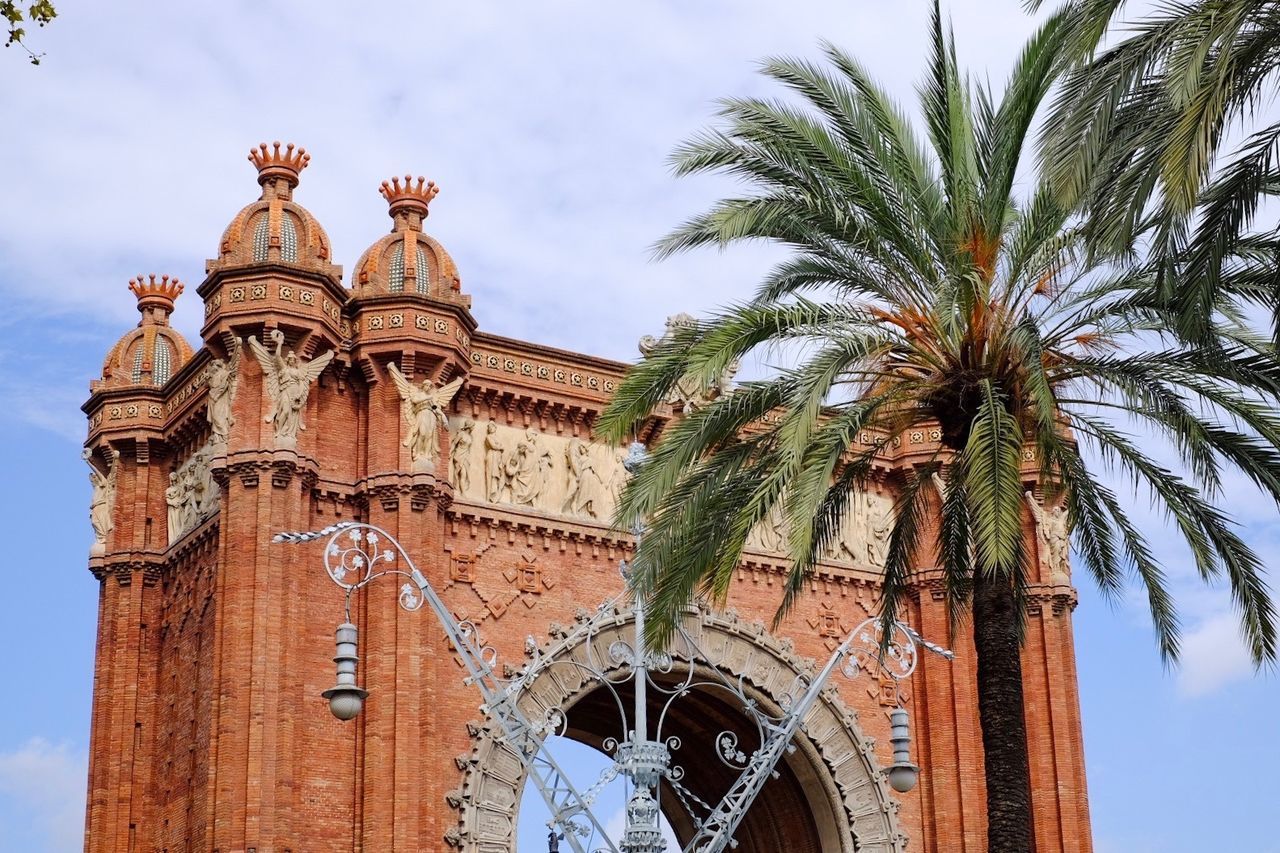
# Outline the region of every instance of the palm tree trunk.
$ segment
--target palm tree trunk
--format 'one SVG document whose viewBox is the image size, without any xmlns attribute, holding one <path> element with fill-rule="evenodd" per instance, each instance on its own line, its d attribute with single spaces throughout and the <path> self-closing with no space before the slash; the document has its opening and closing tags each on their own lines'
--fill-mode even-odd
<svg viewBox="0 0 1280 853">
<path fill-rule="evenodd" d="M 974 634 L 977 665 L 977 693 L 984 754 L 987 801 L 989 853 L 1030 853 L 1032 833 L 1029 769 L 1023 699 L 1018 611 L 1009 581 L 989 578 L 980 570 L 975 573 L 973 596 Z"/>
</svg>

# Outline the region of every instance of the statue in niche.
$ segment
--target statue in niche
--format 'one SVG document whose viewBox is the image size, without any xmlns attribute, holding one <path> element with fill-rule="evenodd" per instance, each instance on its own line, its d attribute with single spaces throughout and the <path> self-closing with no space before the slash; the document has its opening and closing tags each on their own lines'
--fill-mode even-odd
<svg viewBox="0 0 1280 853">
<path fill-rule="evenodd" d="M 893 523 L 893 514 L 891 506 L 883 498 L 867 491 L 864 495 L 865 517 L 865 528 L 868 562 L 874 567 L 883 567 L 886 563 Z"/>
<path fill-rule="evenodd" d="M 730 390 L 734 376 L 741 365 L 735 360 L 728 364 L 722 374 L 713 381 L 705 383 L 692 376 L 684 376 L 669 392 L 665 401 L 676 410 L 687 414 L 708 404 Z M 643 357 L 648 357 L 660 344 L 669 340 L 682 328 L 687 328 L 696 324 L 697 320 L 686 312 L 667 317 L 665 331 L 661 340 L 649 334 L 639 340 L 639 351 Z"/>
<path fill-rule="evenodd" d="M 1070 584 L 1069 553 L 1069 518 L 1067 508 L 1062 504 L 1049 509 L 1044 509 L 1031 492 L 1027 491 L 1023 494 L 1036 522 L 1037 549 L 1041 568 L 1042 577 L 1052 583 L 1063 584 Z"/>
<path fill-rule="evenodd" d="M 92 487 L 90 507 L 90 519 L 94 534 L 94 542 L 91 548 L 91 555 L 105 554 L 107 538 L 114 528 L 113 520 L 120 453 L 112 449 L 107 472 L 103 474 L 93 460 L 93 452 L 86 447 L 81 456 L 90 467 L 90 480 Z"/>
<path fill-rule="evenodd" d="M 169 543 L 176 541 L 185 531 L 186 518 L 187 492 L 185 485 L 179 481 L 179 475 L 177 470 L 169 473 L 169 485 L 165 491 L 165 499 L 167 507 L 167 530 Z"/>
<path fill-rule="evenodd" d="M 388 370 L 402 399 L 402 415 L 409 428 L 403 445 L 409 448 L 414 471 L 434 472 L 438 448 L 438 433 L 447 420 L 445 407 L 454 399 L 464 380 L 460 376 L 444 386 L 438 387 L 428 379 L 416 386 L 393 362 L 388 364 Z"/>
<path fill-rule="evenodd" d="M 568 493 L 563 509 L 565 513 L 599 519 L 603 492 L 605 483 L 597 471 L 588 446 L 579 439 L 573 438 L 566 448 L 566 459 L 568 474 Z"/>
<path fill-rule="evenodd" d="M 306 405 L 311 384 L 316 380 L 334 357 L 335 352 L 331 350 L 308 361 L 302 361 L 292 349 L 284 353 L 284 333 L 276 328 L 271 334 L 276 347 L 273 354 L 252 336 L 247 339 L 248 347 L 262 367 L 266 394 L 271 403 L 271 411 L 263 421 L 274 425 L 275 448 L 292 449 L 296 447 L 297 433 L 306 429 L 302 419 L 302 412 Z"/>
<path fill-rule="evenodd" d="M 456 434 L 452 437 L 450 451 L 451 480 L 458 494 L 466 494 L 470 489 L 470 469 L 469 465 L 474 438 L 474 432 L 475 422 L 469 419 L 462 422 Z"/>
<path fill-rule="evenodd" d="M 491 420 L 487 427 L 484 442 L 486 488 L 485 492 L 486 498 L 491 504 L 501 502 L 504 491 L 508 489 L 505 456 L 505 447 L 498 432 L 498 425 Z"/>
<path fill-rule="evenodd" d="M 232 351 L 228 359 L 214 358 L 206 368 L 204 373 L 208 390 L 206 402 L 207 416 L 211 430 L 211 443 L 225 446 L 234 423 L 233 406 L 238 384 L 238 373 L 242 349 L 239 339 L 234 339 Z"/>
</svg>

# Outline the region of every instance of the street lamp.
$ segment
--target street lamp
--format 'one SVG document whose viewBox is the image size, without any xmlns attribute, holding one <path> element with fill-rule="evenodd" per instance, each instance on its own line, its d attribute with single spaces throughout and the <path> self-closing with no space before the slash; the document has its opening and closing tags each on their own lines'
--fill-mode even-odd
<svg viewBox="0 0 1280 853">
<path fill-rule="evenodd" d="M 577 853 L 588 853 L 581 840 L 599 835 L 609 853 L 662 853 L 665 849 L 658 822 L 662 781 L 668 784 L 695 830 L 683 853 L 718 853 L 731 844 L 744 815 L 768 781 L 832 674 L 839 668 L 852 679 L 863 670 L 887 675 L 897 683 L 915 671 L 918 646 L 952 660 L 952 652 L 928 642 L 904 623 L 892 622 L 885 636 L 880 619 L 867 619 L 848 635 L 816 676 L 798 675 L 783 700 L 781 714 L 769 715 L 748 693 L 744 683 L 726 678 L 685 629 L 677 628 L 672 651 L 654 652 L 645 646 L 645 599 L 625 561 L 620 565 L 627 589 L 604 604 L 575 630 L 583 634 L 589 663 L 541 655 L 532 636 L 525 642 L 533 659 L 509 678 L 499 677 L 496 650 L 483 644 L 473 623 L 458 622 L 397 540 L 381 529 L 365 523 L 343 522 L 317 532 L 277 534 L 276 542 L 305 542 L 328 537 L 323 560 L 330 578 L 346 591 L 346 620 L 336 629 L 337 684 L 323 693 L 337 719 L 350 720 L 360 713 L 367 692 L 356 684 L 357 630 L 349 615 L 353 595 L 381 576 L 400 576 L 399 606 L 413 612 L 428 604 L 469 673 L 464 683 L 476 686 L 484 697 L 483 711 L 494 720 L 550 811 L 548 850 L 558 851 L 562 839 Z M 550 709 L 542 719 L 530 719 L 517 702 L 535 678 L 556 666 L 571 666 L 581 680 L 611 692 L 621 716 L 621 737 L 606 739 L 604 746 L 615 760 L 589 788 L 580 792 L 544 747 L 547 736 L 564 732 L 568 721 L 561 709 Z M 672 762 L 681 740 L 662 731 L 672 704 L 696 690 L 719 693 L 734 701 L 756 730 L 759 746 L 747 755 L 734 731 L 724 731 L 714 740 L 716 758 L 739 774 L 726 795 L 714 807 L 700 799 L 683 784 L 684 769 Z M 618 845 L 609 839 L 591 807 L 601 790 L 620 775 L 629 780 L 632 790 L 625 812 L 625 830 Z M 891 714 L 894 761 L 885 774 L 892 789 L 903 793 L 914 788 L 920 769 L 910 762 L 908 713 L 899 706 Z M 633 641 L 616 640 L 608 645 L 607 660 L 596 659 L 596 636 L 616 624 L 615 613 L 629 593 L 633 603 Z M 634 443 L 625 464 L 632 472 L 645 458 L 643 445 Z M 663 707 L 652 727 L 648 717 L 650 689 Z M 630 718 L 618 687 L 629 682 L 634 686 Z M 689 662 L 684 676 L 674 675 L 677 655 Z M 704 664 L 709 676 L 697 673 L 695 664 Z"/>
</svg>

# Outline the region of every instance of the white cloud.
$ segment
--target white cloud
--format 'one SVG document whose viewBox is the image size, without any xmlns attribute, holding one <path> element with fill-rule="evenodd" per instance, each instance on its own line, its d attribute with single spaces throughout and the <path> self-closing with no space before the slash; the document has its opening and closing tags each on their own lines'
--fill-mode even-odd
<svg viewBox="0 0 1280 853">
<path fill-rule="evenodd" d="M 87 755 L 64 744 L 54 745 L 36 736 L 12 752 L 0 752 L 0 813 L 24 816 L 29 837 L 45 844 L 39 853 L 73 853 L 83 849 L 87 767 Z"/>
<path fill-rule="evenodd" d="M 1219 613 L 1201 622 L 1184 636 L 1181 665 L 1178 671 L 1178 688 L 1181 695 L 1191 698 L 1208 695 L 1236 681 L 1249 678 L 1254 673 L 1249 654 L 1241 637 L 1238 616 L 1228 611 Z"/>
</svg>

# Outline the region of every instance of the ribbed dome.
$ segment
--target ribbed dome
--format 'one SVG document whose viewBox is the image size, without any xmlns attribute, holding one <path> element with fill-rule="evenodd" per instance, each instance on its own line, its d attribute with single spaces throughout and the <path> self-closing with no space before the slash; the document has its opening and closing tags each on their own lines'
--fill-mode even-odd
<svg viewBox="0 0 1280 853">
<path fill-rule="evenodd" d="M 442 300 L 468 304 L 470 299 L 461 294 L 460 280 L 455 263 L 438 241 L 422 232 L 422 223 L 428 214 L 429 203 L 440 191 L 435 184 L 419 177 L 415 186 L 407 174 L 402 185 L 399 178 L 384 181 L 380 191 L 389 204 L 389 212 L 393 220 L 392 232 L 377 241 L 362 254 L 352 274 L 352 286 L 358 295 L 385 293 L 415 293 Z"/>
<path fill-rule="evenodd" d="M 184 289 L 183 283 L 166 275 L 159 279 L 153 274 L 146 278 L 140 275 L 129 283 L 130 290 L 135 294 L 142 317 L 137 328 L 125 334 L 110 351 L 104 361 L 102 375 L 103 382 L 112 387 L 134 385 L 161 387 L 191 359 L 193 351 L 182 335 L 168 325 L 168 319 L 177 297 Z"/>
<path fill-rule="evenodd" d="M 270 148 L 264 143 L 250 150 L 249 159 L 258 169 L 258 180 L 262 188 L 261 198 L 241 210 L 227 227 L 220 242 L 218 258 L 208 263 L 208 271 L 257 263 L 276 263 L 296 266 L 334 275 L 329 238 L 313 215 L 303 207 L 292 200 L 292 192 L 299 182 L 300 173 L 308 164 L 311 155 L 291 143 L 282 149 L 278 141 Z"/>
</svg>

